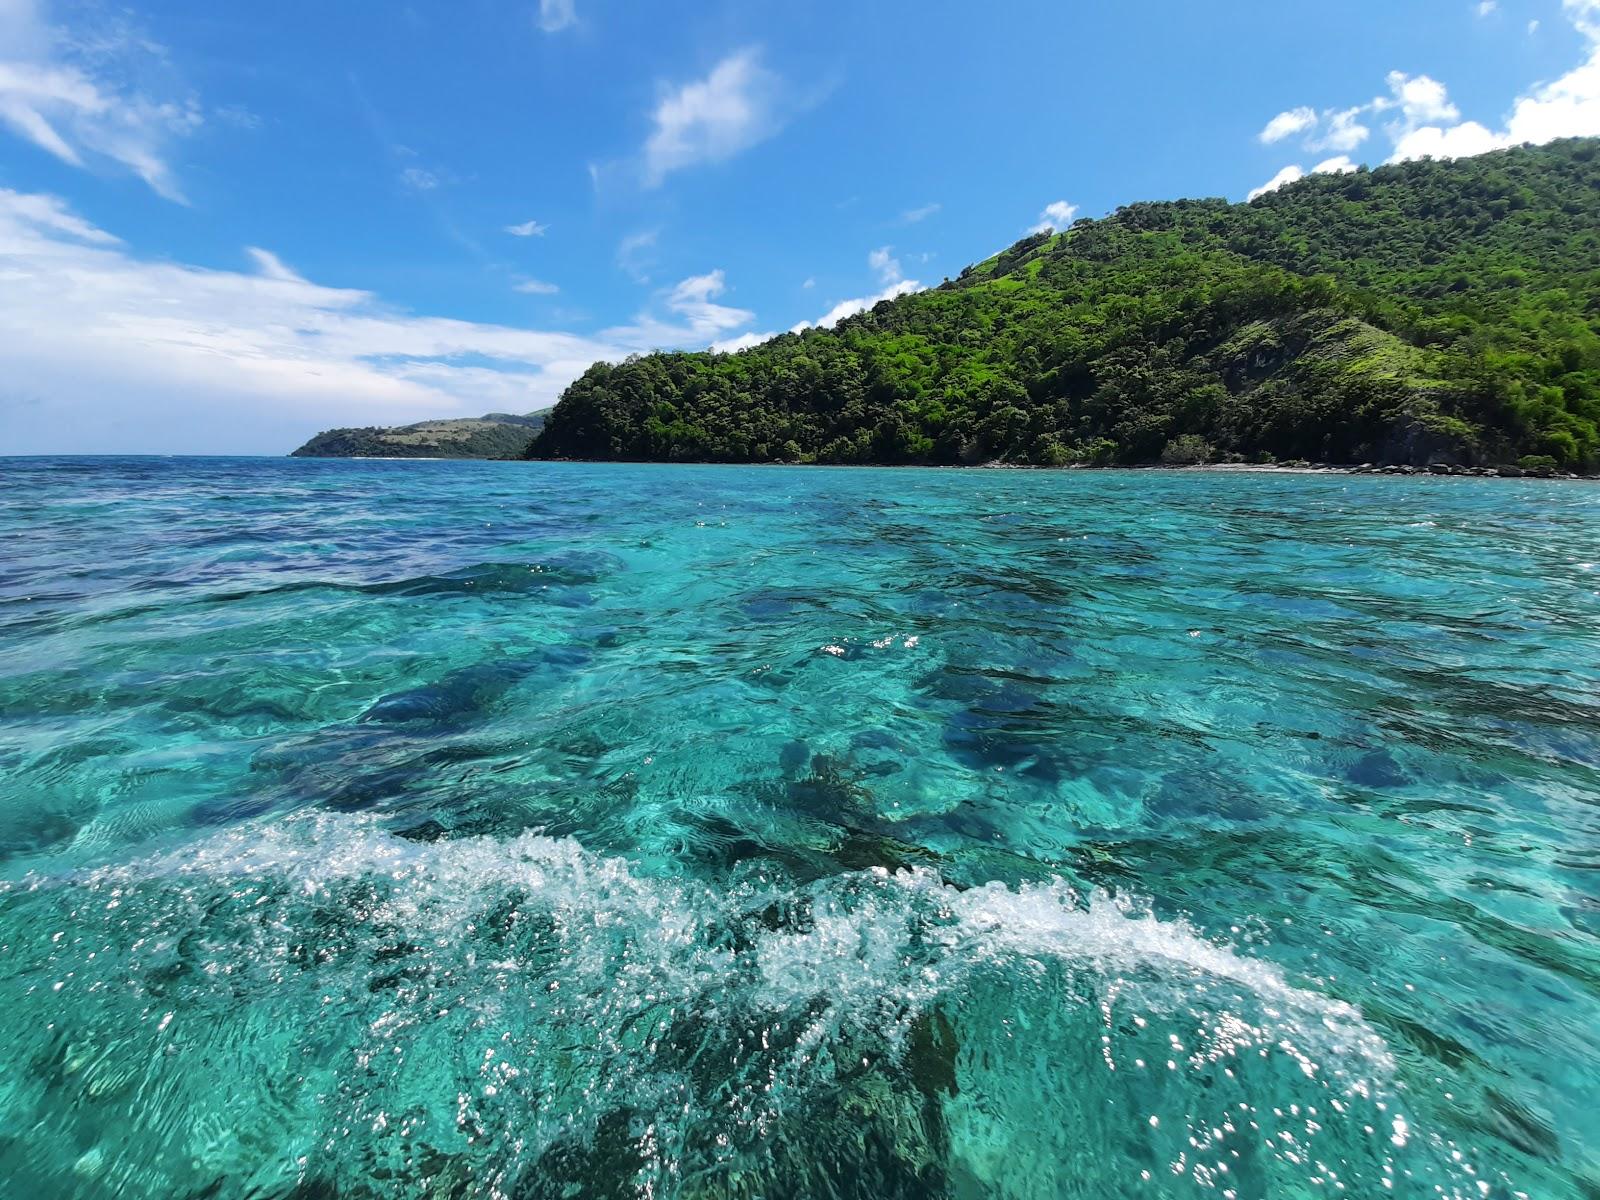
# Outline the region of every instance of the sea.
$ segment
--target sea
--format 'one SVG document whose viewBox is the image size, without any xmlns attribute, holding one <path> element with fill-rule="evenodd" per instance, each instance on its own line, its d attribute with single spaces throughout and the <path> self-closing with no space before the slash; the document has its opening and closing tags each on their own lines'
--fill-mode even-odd
<svg viewBox="0 0 1600 1200">
<path fill-rule="evenodd" d="M 1208 471 L 1023 471 L 542 463 L 111 457 L 0 459 L 0 1173 L 6 1196 L 250 1200 L 890 1197 L 1589 1200 L 1600 1194 L 1600 485 L 1585 482 Z"/>
</svg>

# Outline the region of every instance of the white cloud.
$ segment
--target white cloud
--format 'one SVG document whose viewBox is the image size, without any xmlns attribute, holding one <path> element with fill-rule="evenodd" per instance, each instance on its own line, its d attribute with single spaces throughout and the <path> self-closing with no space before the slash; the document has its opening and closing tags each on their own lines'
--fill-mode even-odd
<svg viewBox="0 0 1600 1200">
<path fill-rule="evenodd" d="M 1538 33 L 1541 23 L 1538 19 L 1533 19 L 1528 22 L 1527 31 L 1530 37 Z"/>
<path fill-rule="evenodd" d="M 1318 123 L 1317 111 L 1309 107 L 1303 106 L 1279 114 L 1266 125 L 1258 136 L 1258 140 L 1265 144 L 1272 144 L 1311 129 Z"/>
<path fill-rule="evenodd" d="M 1347 152 L 1355 149 L 1367 140 L 1372 131 L 1358 120 L 1366 110 L 1363 105 L 1349 109 L 1330 111 L 1324 114 L 1325 130 L 1319 137 L 1306 139 L 1306 148 L 1313 151 L 1332 150 Z"/>
<path fill-rule="evenodd" d="M 59 198 L 47 195 L 18 193 L 7 189 L 0 189 L 0 211 L 9 214 L 14 220 L 41 230 L 64 234 L 83 241 L 105 245 L 115 244 L 120 240 L 73 214 Z"/>
<path fill-rule="evenodd" d="M 1257 139 L 1264 144 L 1273 144 L 1292 136 L 1305 135 L 1302 143 L 1306 149 L 1314 151 L 1330 150 L 1350 151 L 1362 144 L 1370 134 L 1370 130 L 1358 120 L 1372 106 L 1359 106 L 1342 110 L 1327 110 L 1321 113 L 1309 107 L 1301 107 L 1281 113 L 1263 129 Z"/>
<path fill-rule="evenodd" d="M 513 285 L 513 290 L 522 294 L 539 295 L 553 295 L 559 292 L 559 287 L 555 284 L 535 279 L 523 279 Z"/>
<path fill-rule="evenodd" d="M 1323 161 L 1312 168 L 1311 174 L 1338 174 L 1353 173 L 1359 170 L 1359 166 L 1345 154 Z"/>
<path fill-rule="evenodd" d="M 141 258 L 52 196 L 0 191 L 0 344 L 6 348 L 0 419 L 9 452 L 277 452 L 328 426 L 380 424 L 489 411 L 526 411 L 549 403 L 592 362 L 659 347 L 703 346 L 747 321 L 750 314 L 714 302 L 725 286 L 720 271 L 686 280 L 663 297 L 672 319 L 645 318 L 590 336 L 414 314 L 386 304 L 369 291 L 323 286 L 298 275 L 269 250 L 250 249 L 253 271 L 229 271 Z"/>
<path fill-rule="evenodd" d="M 759 50 L 750 47 L 720 61 L 705 79 L 692 82 L 663 95 L 652 115 L 653 127 L 643 150 L 645 182 L 652 187 L 660 183 L 669 172 L 701 163 L 723 161 L 773 135 L 783 123 L 779 110 L 782 89 L 781 80 L 761 65 Z"/>
<path fill-rule="evenodd" d="M 724 270 L 716 269 L 705 274 L 686 278 L 660 295 L 659 299 L 678 321 L 663 320 L 648 313 L 640 314 L 632 325 L 605 330 L 601 337 L 645 348 L 656 348 L 712 342 L 719 335 L 748 324 L 754 317 L 754 313 L 714 302 L 726 291 Z"/>
<path fill-rule="evenodd" d="M 890 285 L 897 283 L 905 277 L 900 263 L 892 254 L 892 247 L 884 246 L 871 251 L 868 256 L 868 266 L 878 277 L 881 284 Z"/>
<path fill-rule="evenodd" d="M 1471 156 L 1488 152 L 1508 144 L 1505 140 L 1477 122 L 1466 122 L 1447 128 L 1425 126 L 1403 135 L 1397 143 L 1390 161 L 1396 162 L 1422 158 L 1444 159 Z"/>
<path fill-rule="evenodd" d="M 872 308 L 877 303 L 921 290 L 921 284 L 914 280 L 901 280 L 872 295 L 839 301 L 814 322 L 803 321 L 790 328 L 790 332 L 798 333 L 814 326 L 820 328 L 832 328 L 841 320 Z"/>
<path fill-rule="evenodd" d="M 1563 0 L 1563 9 L 1577 29 L 1592 40 L 1600 41 L 1600 0 Z"/>
<path fill-rule="evenodd" d="M 1479 17 L 1487 17 L 1493 15 L 1498 9 L 1498 4 L 1497 0 L 1480 0 L 1476 7 L 1476 12 Z"/>
<path fill-rule="evenodd" d="M 1391 71 L 1387 79 L 1393 98 L 1376 100 L 1372 107 L 1376 111 L 1398 108 L 1401 114 L 1400 119 L 1391 129 L 1392 134 L 1398 129 L 1397 136 L 1431 122 L 1455 121 L 1459 116 L 1459 109 L 1450 101 L 1445 86 L 1427 75 L 1411 76 L 1399 71 Z"/>
<path fill-rule="evenodd" d="M 749 322 L 755 314 L 713 302 L 726 291 L 725 274 L 721 268 L 705 274 L 684 279 L 667 293 L 666 302 L 668 308 L 688 320 L 692 329 L 711 333 L 738 327 Z"/>
<path fill-rule="evenodd" d="M 918 223 L 938 213 L 943 208 L 941 204 L 934 202 L 902 212 L 900 219 L 902 223 L 909 224 Z"/>
<path fill-rule="evenodd" d="M 809 290 L 815 287 L 816 282 L 814 277 L 808 277 L 801 285 L 802 289 Z"/>
<path fill-rule="evenodd" d="M 1600 134 L 1600 44 L 1591 49 L 1588 61 L 1571 72 L 1517 100 L 1508 119 L 1505 139 L 1510 144 L 1543 143 L 1557 138 Z M 1600 29 L 1593 36 L 1600 39 Z"/>
<path fill-rule="evenodd" d="M 1248 192 L 1247 200 L 1252 201 L 1261 196 L 1304 178 L 1305 174 L 1304 169 L 1297 165 L 1290 165 L 1285 167 L 1264 184 Z"/>
<path fill-rule="evenodd" d="M 146 86 L 166 73 L 164 51 L 115 17 L 99 20 L 93 38 L 77 37 L 48 23 L 39 0 L 4 0 L 0 5 L 0 125 L 65 163 L 86 168 L 103 158 L 131 170 L 161 196 L 181 203 L 187 201 L 165 157 L 170 142 L 195 130 L 203 122 L 199 105 L 190 97 L 158 98 L 132 83 L 136 79 Z"/>
<path fill-rule="evenodd" d="M 1040 214 L 1040 221 L 1028 230 L 1030 234 L 1059 232 L 1070 225 L 1078 210 L 1077 206 L 1061 200 L 1048 203 Z"/>
<path fill-rule="evenodd" d="M 1366 140 L 1370 132 L 1360 119 L 1368 114 L 1391 114 L 1383 128 L 1393 146 L 1388 162 L 1427 158 L 1445 159 L 1471 156 L 1520 144 L 1542 144 L 1559 138 L 1600 135 L 1600 0 L 1563 0 L 1563 10 L 1576 29 L 1590 41 L 1584 62 L 1553 81 L 1536 85 L 1515 100 L 1500 129 L 1476 120 L 1465 120 L 1444 84 L 1430 76 L 1394 71 L 1387 76 L 1388 94 L 1351 109 L 1325 111 L 1308 126 L 1299 125 L 1306 108 L 1281 114 L 1263 131 L 1262 140 L 1275 128 L 1306 132 L 1305 148 L 1349 152 Z M 1289 166 L 1267 184 L 1250 192 L 1251 199 L 1302 176 L 1301 167 Z M 1346 152 L 1316 167 L 1314 172 L 1356 170 Z M 1538 30 L 1537 19 L 1529 24 L 1530 35 Z"/>
<path fill-rule="evenodd" d="M 1465 157 L 1524 143 L 1541 144 L 1561 138 L 1600 135 L 1600 0 L 1564 0 L 1563 8 L 1577 29 L 1591 41 L 1585 61 L 1555 81 L 1538 85 L 1515 101 L 1502 129 L 1496 131 L 1475 120 L 1443 125 L 1460 115 L 1453 104 L 1446 102 L 1440 107 L 1439 123 L 1414 125 L 1399 132 L 1390 162 L 1426 157 L 1443 158 Z"/>
<path fill-rule="evenodd" d="M 504 232 L 516 237 L 523 238 L 538 236 L 543 237 L 548 230 L 548 226 L 536 220 L 531 219 L 522 223 L 509 225 L 504 227 Z"/>
<path fill-rule="evenodd" d="M 577 21 L 574 0 L 539 0 L 539 9 L 538 22 L 541 29 L 548 33 L 558 32 L 573 26 Z"/>
<path fill-rule="evenodd" d="M 733 338 L 713 342 L 710 347 L 712 351 L 722 353 L 735 353 L 761 344 L 778 335 L 770 332 L 748 332 Z"/>
<path fill-rule="evenodd" d="M 280 281 L 300 283 L 307 282 L 299 274 L 289 267 L 274 253 L 258 247 L 246 247 L 247 254 L 255 263 L 259 274 L 265 278 Z"/>
</svg>

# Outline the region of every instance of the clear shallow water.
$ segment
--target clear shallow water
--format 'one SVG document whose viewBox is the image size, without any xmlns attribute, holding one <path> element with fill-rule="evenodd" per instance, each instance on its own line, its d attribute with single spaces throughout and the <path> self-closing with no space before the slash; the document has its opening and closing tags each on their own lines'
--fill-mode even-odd
<svg viewBox="0 0 1600 1200">
<path fill-rule="evenodd" d="M 1600 487 L 1515 481 L 1193 474 L 962 472 L 235 460 L 0 460 L 0 1173 L 17 1195 L 159 1197 L 1353 1196 L 1594 1197 L 1600 1181 Z"/>
</svg>

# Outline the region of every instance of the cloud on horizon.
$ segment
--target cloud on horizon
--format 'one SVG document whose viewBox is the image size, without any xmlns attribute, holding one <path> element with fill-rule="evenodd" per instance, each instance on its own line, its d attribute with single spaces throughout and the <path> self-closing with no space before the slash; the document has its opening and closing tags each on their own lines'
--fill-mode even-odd
<svg viewBox="0 0 1600 1200">
<path fill-rule="evenodd" d="M 751 321 L 752 313 L 716 302 L 727 286 L 721 270 L 687 279 L 658 296 L 667 316 L 650 314 L 592 336 L 414 314 L 386 304 L 370 291 L 321 285 L 303 278 L 268 249 L 248 248 L 252 272 L 216 269 L 138 257 L 111 233 L 86 222 L 57 197 L 0 189 L 0 273 L 7 279 L 6 302 L 0 309 L 0 343 L 8 346 L 6 378 L 0 389 L 9 452 L 179 452 L 225 446 L 258 452 L 285 451 L 320 428 L 349 424 L 387 424 L 426 417 L 529 410 L 550 404 L 591 363 L 660 348 L 701 347 Z"/>
</svg>

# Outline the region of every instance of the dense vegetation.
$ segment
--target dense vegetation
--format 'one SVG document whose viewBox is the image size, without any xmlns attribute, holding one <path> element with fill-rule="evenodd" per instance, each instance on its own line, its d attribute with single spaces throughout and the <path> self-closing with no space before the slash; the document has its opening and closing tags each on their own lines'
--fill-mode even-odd
<svg viewBox="0 0 1600 1200">
<path fill-rule="evenodd" d="M 492 413 L 480 418 L 432 420 L 403 426 L 339 428 L 319 433 L 293 452 L 294 457 L 408 457 L 514 459 L 523 456 L 533 436 L 544 426 L 545 411 L 524 415 Z"/>
<path fill-rule="evenodd" d="M 660 353 L 592 367 L 564 393 L 528 456 L 598 459 L 922 463 L 1001 461 L 1038 464 L 1297 459 L 1343 462 L 1506 462 L 1535 455 L 1576 470 L 1600 467 L 1600 141 L 1580 139 L 1449 162 L 1426 161 L 1310 178 L 1244 205 L 1211 200 L 1137 204 L 1055 235 L 1033 235 L 935 289 L 882 304 L 835 327 L 784 335 L 742 353 Z"/>
</svg>

